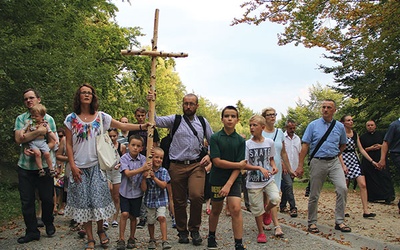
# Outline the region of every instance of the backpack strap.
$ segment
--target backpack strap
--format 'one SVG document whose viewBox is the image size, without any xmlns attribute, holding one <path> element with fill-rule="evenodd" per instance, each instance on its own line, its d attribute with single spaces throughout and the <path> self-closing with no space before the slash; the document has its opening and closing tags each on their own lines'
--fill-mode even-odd
<svg viewBox="0 0 400 250">
<path fill-rule="evenodd" d="M 206 137 L 206 125 L 205 120 L 203 116 L 198 116 L 199 119 L 201 123 L 202 124 L 204 137 Z"/>
<path fill-rule="evenodd" d="M 177 114 L 176 113 L 175 118 L 172 130 L 170 135 L 171 137 L 171 139 L 174 135 L 181 122 L 182 116 Z"/>
</svg>

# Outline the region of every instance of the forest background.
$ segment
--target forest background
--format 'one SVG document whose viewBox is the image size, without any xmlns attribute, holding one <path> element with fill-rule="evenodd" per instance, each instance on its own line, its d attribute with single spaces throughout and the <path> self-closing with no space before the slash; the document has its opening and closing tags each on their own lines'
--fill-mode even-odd
<svg viewBox="0 0 400 250">
<path fill-rule="evenodd" d="M 115 20 L 117 8 L 110 0 L 64 0 L 60 1 L 40 0 L 21 1 L 17 0 L 0 0 L 0 140 L 3 144 L 0 150 L 0 183 L 16 183 L 16 164 L 20 147 L 15 144 L 13 129 L 16 116 L 26 110 L 23 105 L 22 91 L 31 87 L 37 89 L 41 94 L 42 102 L 56 121 L 57 127 L 61 127 L 66 115 L 72 111 L 73 96 L 78 86 L 85 82 L 92 84 L 97 90 L 100 101 L 100 108 L 117 119 L 124 115 L 134 122 L 134 110 L 140 106 L 147 107 L 146 95 L 150 79 L 150 57 L 125 57 L 120 54 L 120 49 L 144 47 L 137 40 L 142 35 L 140 27 L 120 27 Z M 307 124 L 320 116 L 319 103 L 325 98 L 335 99 L 338 104 L 337 120 L 344 114 L 354 115 L 357 133 L 364 133 L 367 119 L 375 119 L 379 129 L 385 130 L 391 122 L 399 118 L 400 40 L 400 2 L 395 0 L 369 1 L 325 0 L 258 1 L 253 0 L 243 3 L 243 16 L 232 20 L 232 25 L 259 24 L 267 21 L 282 24 L 285 32 L 278 34 L 278 43 L 283 46 L 290 43 L 301 44 L 307 47 L 320 47 L 326 50 L 325 57 L 335 62 L 335 66 L 320 65 L 320 69 L 327 73 L 334 73 L 335 84 L 325 87 L 316 82 L 309 90 L 309 100 L 298 100 L 295 107 L 288 108 L 287 114 L 279 114 L 278 127 L 283 128 L 286 118 L 294 119 L 299 124 L 297 133 L 301 136 Z M 157 115 L 181 114 L 182 97 L 188 92 L 174 68 L 176 63 L 174 59 L 158 59 L 157 70 Z M 214 131 L 220 130 L 220 106 L 200 95 L 198 114 L 207 117 Z M 241 100 L 237 100 L 241 120 L 236 130 L 249 136 L 248 120 L 255 112 L 246 106 Z M 161 136 L 165 135 L 166 131 L 160 130 Z M 400 184 L 398 174 L 395 182 Z M 331 25 L 326 25 L 327 19 Z"/>
</svg>

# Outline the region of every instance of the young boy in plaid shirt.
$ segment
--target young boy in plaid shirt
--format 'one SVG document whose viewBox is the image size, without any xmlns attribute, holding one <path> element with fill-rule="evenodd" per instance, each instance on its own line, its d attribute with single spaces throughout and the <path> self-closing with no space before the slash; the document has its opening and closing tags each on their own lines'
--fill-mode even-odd
<svg viewBox="0 0 400 250">
<path fill-rule="evenodd" d="M 145 194 L 144 203 L 147 208 L 148 229 L 150 238 L 148 249 L 156 249 L 155 229 L 154 225 L 157 219 L 160 224 L 161 233 L 162 237 L 162 249 L 170 249 L 171 247 L 167 240 L 167 234 L 166 211 L 168 203 L 167 183 L 171 180 L 167 170 L 161 166 L 163 161 L 164 151 L 158 147 L 153 148 L 152 169 L 153 170 L 143 173 L 143 177 L 141 183 L 141 187 Z"/>
</svg>

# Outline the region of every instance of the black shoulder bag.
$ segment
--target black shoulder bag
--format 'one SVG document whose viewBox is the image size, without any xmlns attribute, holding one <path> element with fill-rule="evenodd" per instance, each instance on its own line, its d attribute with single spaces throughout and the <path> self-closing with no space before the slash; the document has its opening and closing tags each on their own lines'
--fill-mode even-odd
<svg viewBox="0 0 400 250">
<path fill-rule="evenodd" d="M 315 148 L 311 154 L 309 159 L 308 164 L 309 165 L 312 159 L 315 155 L 316 153 L 327 138 L 330 133 L 335 125 L 336 121 L 337 120 L 333 120 L 330 125 L 330 126 L 323 136 L 319 141 Z"/>
</svg>

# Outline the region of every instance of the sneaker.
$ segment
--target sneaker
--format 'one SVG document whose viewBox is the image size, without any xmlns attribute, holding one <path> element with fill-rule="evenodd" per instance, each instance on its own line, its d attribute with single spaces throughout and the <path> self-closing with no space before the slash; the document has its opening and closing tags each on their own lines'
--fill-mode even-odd
<svg viewBox="0 0 400 250">
<path fill-rule="evenodd" d="M 107 221 L 104 221 L 103 225 L 103 229 L 107 230 L 109 227 L 109 225 Z"/>
<path fill-rule="evenodd" d="M 181 232 L 178 233 L 179 238 L 178 242 L 182 244 L 188 244 L 189 242 L 189 241 L 187 233 Z"/>
<path fill-rule="evenodd" d="M 207 241 L 208 241 L 207 248 L 207 249 L 211 250 L 214 249 L 218 249 L 218 248 L 215 236 L 213 235 L 209 235 Z"/>
<path fill-rule="evenodd" d="M 86 231 L 82 228 L 80 228 L 78 232 L 78 236 L 81 238 L 84 238 L 86 235 Z"/>
<path fill-rule="evenodd" d="M 176 228 L 176 222 L 174 217 L 173 216 L 171 220 L 172 222 L 172 228 Z"/>
<path fill-rule="evenodd" d="M 146 220 L 144 219 L 140 219 L 140 220 L 136 227 L 138 229 L 143 229 L 146 223 Z"/>
<path fill-rule="evenodd" d="M 135 239 L 129 238 L 127 244 L 126 248 L 128 249 L 132 249 L 136 248 L 136 246 Z"/>
<path fill-rule="evenodd" d="M 72 220 L 71 218 L 69 227 L 72 228 L 73 228 L 77 227 L 78 223 L 73 219 Z"/>
<path fill-rule="evenodd" d="M 163 241 L 162 244 L 162 248 L 163 250 L 166 249 L 171 249 L 172 247 L 168 241 Z"/>
<path fill-rule="evenodd" d="M 117 250 L 125 250 L 125 241 L 121 239 L 117 241 Z"/>
<path fill-rule="evenodd" d="M 47 235 L 49 236 L 53 236 L 55 234 L 56 230 L 56 229 L 53 223 L 46 225 L 46 229 L 45 230 Z"/>
<path fill-rule="evenodd" d="M 39 218 L 38 216 L 37 221 L 37 227 L 44 227 L 44 224 L 40 216 Z"/>
<path fill-rule="evenodd" d="M 156 249 L 156 241 L 153 239 L 152 238 L 149 242 L 148 247 L 148 249 Z"/>
<path fill-rule="evenodd" d="M 266 211 L 263 215 L 263 223 L 266 225 L 270 225 L 272 221 L 271 214 L 272 213 L 268 213 Z"/>
<path fill-rule="evenodd" d="M 260 233 L 257 238 L 257 243 L 266 243 L 267 241 L 266 235 L 262 233 Z"/>
<path fill-rule="evenodd" d="M 198 231 L 192 231 L 191 233 L 192 241 L 193 245 L 198 246 L 202 244 L 202 239 Z"/>
<path fill-rule="evenodd" d="M 118 227 L 118 222 L 114 220 L 112 223 L 112 227 L 115 227 L 113 228 Z"/>
<path fill-rule="evenodd" d="M 235 250 L 245 250 L 246 249 L 242 243 L 235 243 Z"/>
</svg>

